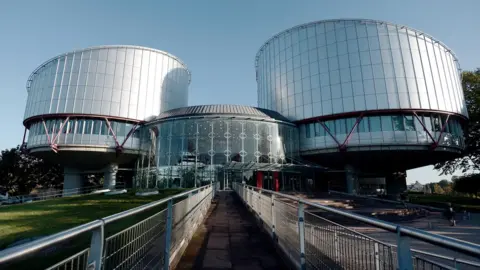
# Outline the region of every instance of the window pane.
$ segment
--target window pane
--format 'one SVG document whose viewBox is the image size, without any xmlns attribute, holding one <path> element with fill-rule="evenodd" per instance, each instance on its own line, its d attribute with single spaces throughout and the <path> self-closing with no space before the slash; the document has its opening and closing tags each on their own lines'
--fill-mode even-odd
<svg viewBox="0 0 480 270">
<path fill-rule="evenodd" d="M 402 115 L 394 115 L 396 116 L 392 116 L 393 123 L 393 127 L 395 131 L 405 131 L 405 127 Z"/>
<path fill-rule="evenodd" d="M 434 115 L 436 116 L 432 116 L 432 123 L 433 131 L 438 132 L 442 131 L 441 130 L 441 125 L 440 120 L 438 115 Z"/>
<path fill-rule="evenodd" d="M 307 124 L 306 127 L 306 138 L 310 138 L 311 137 L 311 133 L 310 130 L 311 124 Z"/>
<path fill-rule="evenodd" d="M 370 131 L 373 132 L 379 132 L 381 131 L 381 127 L 380 118 L 379 116 L 372 116 L 374 117 L 369 117 Z"/>
<path fill-rule="evenodd" d="M 83 134 L 84 124 L 84 120 L 82 119 L 78 119 L 77 122 L 77 126 L 75 132 L 75 134 Z"/>
<path fill-rule="evenodd" d="M 109 132 L 108 126 L 106 122 L 107 121 L 101 121 L 101 127 L 100 134 L 103 135 L 107 135 Z M 110 124 L 112 124 L 111 122 Z"/>
<path fill-rule="evenodd" d="M 319 123 L 315 123 L 315 136 L 319 137 L 320 136 L 325 136 L 326 134 L 326 132 L 322 125 Z"/>
<path fill-rule="evenodd" d="M 327 121 L 326 120 L 325 125 L 328 129 L 331 134 L 334 135 L 335 135 L 335 121 L 333 120 L 329 120 L 331 121 Z"/>
<path fill-rule="evenodd" d="M 365 117 L 362 119 L 361 120 L 357 126 L 357 132 L 369 132 L 369 128 L 368 123 L 369 118 L 367 117 Z"/>
<path fill-rule="evenodd" d="M 346 134 L 346 126 L 345 119 L 337 119 L 339 120 L 335 120 L 335 126 L 336 130 L 335 134 Z"/>
<path fill-rule="evenodd" d="M 100 120 L 94 120 L 94 124 L 92 134 L 94 135 L 98 135 L 100 132 L 101 125 L 102 121 Z"/>
<path fill-rule="evenodd" d="M 381 116 L 382 127 L 382 131 L 393 131 L 392 120 L 391 116 Z"/>
<path fill-rule="evenodd" d="M 404 116 L 405 120 L 405 130 L 408 131 L 415 131 L 414 117 L 412 116 L 406 116 L 408 115 Z"/>
<path fill-rule="evenodd" d="M 85 123 L 85 127 L 84 134 L 91 134 L 92 129 L 93 125 L 93 120 L 86 120 Z"/>
</svg>

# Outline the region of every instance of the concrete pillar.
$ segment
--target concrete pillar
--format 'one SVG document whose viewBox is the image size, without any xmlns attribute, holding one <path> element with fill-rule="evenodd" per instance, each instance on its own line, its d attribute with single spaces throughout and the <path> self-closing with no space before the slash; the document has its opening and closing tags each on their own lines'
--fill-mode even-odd
<svg viewBox="0 0 480 270">
<path fill-rule="evenodd" d="M 385 182 L 387 196 L 391 199 L 397 200 L 400 199 L 400 194 L 407 190 L 406 179 L 406 171 L 402 171 L 404 172 L 397 172 L 389 174 L 386 177 L 386 184 Z"/>
<path fill-rule="evenodd" d="M 107 166 L 104 172 L 104 188 L 107 188 L 113 190 L 115 189 L 116 181 L 116 175 L 118 171 L 118 165 L 116 164 L 109 164 L 111 165 Z"/>
<path fill-rule="evenodd" d="M 80 188 L 82 188 L 84 183 L 83 182 L 83 175 L 77 170 L 71 168 L 65 167 L 64 170 L 64 177 L 63 194 L 66 195 L 72 195 L 80 193 Z"/>
<path fill-rule="evenodd" d="M 356 191 L 358 184 L 358 176 L 353 166 L 347 164 L 344 169 L 345 169 L 346 188 L 346 192 L 349 194 L 356 194 L 357 190 Z"/>
</svg>

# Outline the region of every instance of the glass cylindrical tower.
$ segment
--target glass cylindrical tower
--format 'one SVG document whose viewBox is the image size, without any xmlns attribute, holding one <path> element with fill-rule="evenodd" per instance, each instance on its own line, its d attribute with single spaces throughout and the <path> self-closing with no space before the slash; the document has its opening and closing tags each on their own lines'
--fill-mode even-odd
<svg viewBox="0 0 480 270">
<path fill-rule="evenodd" d="M 80 181 L 77 175 L 82 172 L 101 169 L 109 172 L 107 179 L 112 179 L 111 172 L 116 172 L 117 166 L 133 161 L 141 150 L 142 133 L 139 127 L 147 120 L 167 110 L 187 106 L 190 74 L 183 62 L 169 53 L 149 48 L 134 46 L 104 46 L 89 48 L 62 54 L 47 61 L 37 68 L 28 79 L 27 86 L 28 95 L 24 120 L 25 127 L 29 130 L 27 148 L 31 153 L 54 162 L 62 164 L 69 169 L 65 176 L 74 175 L 70 178 L 75 180 L 65 182 L 65 188 L 76 187 Z"/>
<path fill-rule="evenodd" d="M 372 172 L 380 170 L 393 171 L 404 170 L 430 164 L 457 156 L 464 148 L 463 126 L 468 117 L 461 82 L 459 64 L 453 52 L 441 42 L 422 32 L 408 27 L 381 21 L 357 19 L 319 21 L 300 25 L 279 33 L 266 42 L 259 51 L 255 60 L 258 89 L 258 107 L 278 111 L 296 123 L 300 129 L 300 153 L 304 157 L 328 166 L 344 168 L 346 163 L 358 169 Z"/>
</svg>

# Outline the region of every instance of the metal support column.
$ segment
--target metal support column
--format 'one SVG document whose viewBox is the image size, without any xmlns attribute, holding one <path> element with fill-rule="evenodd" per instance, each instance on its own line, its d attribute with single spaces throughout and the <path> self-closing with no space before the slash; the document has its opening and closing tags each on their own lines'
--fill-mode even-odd
<svg viewBox="0 0 480 270">
<path fill-rule="evenodd" d="M 164 261 L 164 265 L 163 269 L 169 269 L 170 257 L 170 248 L 172 235 L 172 229 L 173 209 L 173 202 L 171 198 L 168 202 L 167 211 L 167 216 L 165 232 L 165 240 Z"/>
<path fill-rule="evenodd" d="M 101 270 L 102 268 L 103 244 L 104 246 L 104 224 L 101 225 L 101 226 L 92 231 L 91 241 L 90 246 L 90 251 L 88 256 L 88 260 L 87 269 L 90 270 Z"/>
<path fill-rule="evenodd" d="M 407 236 L 403 236 L 401 235 L 400 226 L 397 226 L 397 256 L 398 266 L 397 266 L 399 270 L 413 270 L 413 263 L 412 256 L 410 248 L 410 241 L 408 237 Z"/>
<path fill-rule="evenodd" d="M 304 215 L 304 205 L 301 201 L 298 204 L 298 230 L 299 234 L 300 252 L 300 266 L 301 270 L 305 270 L 306 268 L 305 247 L 305 240 Z"/>
<path fill-rule="evenodd" d="M 271 194 L 271 209 L 272 227 L 272 238 L 275 243 L 277 241 L 276 232 L 276 221 L 275 204 L 275 195 L 273 194 Z"/>
</svg>

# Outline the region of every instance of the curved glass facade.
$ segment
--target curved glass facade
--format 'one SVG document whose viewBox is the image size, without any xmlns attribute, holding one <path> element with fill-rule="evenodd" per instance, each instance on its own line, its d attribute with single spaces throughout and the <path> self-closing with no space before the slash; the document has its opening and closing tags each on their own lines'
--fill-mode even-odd
<svg viewBox="0 0 480 270">
<path fill-rule="evenodd" d="M 298 157 L 298 130 L 293 124 L 278 122 L 270 122 L 263 119 L 254 120 L 237 116 L 224 117 L 220 116 L 208 117 L 175 118 L 152 124 L 148 126 L 155 137 L 153 147 L 149 154 L 150 158 L 143 158 L 138 166 L 146 169 L 150 166 L 149 170 L 156 181 L 172 183 L 184 178 L 183 174 L 196 170 L 199 181 L 209 181 L 216 177 L 217 170 L 230 162 L 249 163 L 285 163 L 286 158 Z"/>
<path fill-rule="evenodd" d="M 256 65 L 259 107 L 277 111 L 292 120 L 299 120 L 322 116 L 358 111 L 398 109 L 416 109 L 446 111 L 468 116 L 460 81 L 459 65 L 453 53 L 440 42 L 425 34 L 409 28 L 384 22 L 368 20 L 334 20 L 315 22 L 299 26 L 280 33 L 268 41 L 257 54 Z"/>
<path fill-rule="evenodd" d="M 188 98 L 188 86 L 190 82 L 190 73 L 182 62 L 168 53 L 148 48 L 129 46 L 107 46 L 66 53 L 48 61 L 32 73 L 27 83 L 28 96 L 25 114 L 25 119 L 39 115 L 52 114 L 87 114 L 123 117 L 127 119 L 143 120 L 150 116 L 156 116 L 161 112 L 175 108 L 187 106 Z"/>
<path fill-rule="evenodd" d="M 430 138 L 430 134 L 438 142 L 439 146 L 445 147 L 456 148 L 460 151 L 465 147 L 463 130 L 461 123 L 463 119 L 456 117 L 450 116 L 447 123 L 447 116 L 439 114 L 433 114 L 425 113 L 423 114 L 418 114 L 418 118 L 412 114 L 378 115 L 359 118 L 346 118 L 330 120 L 323 122 L 323 126 L 320 122 L 299 125 L 300 131 L 300 149 L 301 153 L 321 149 L 338 148 L 338 145 L 335 139 L 341 143 L 345 141 L 351 131 L 351 135 L 348 141 L 348 146 L 355 150 L 355 146 L 364 146 L 387 145 L 392 146 L 397 145 L 401 146 L 410 145 L 428 145 L 435 142 Z M 354 125 L 358 120 L 358 125 Z"/>
<path fill-rule="evenodd" d="M 41 122 L 35 122 L 30 127 L 28 137 L 28 147 L 31 148 L 42 146 L 49 146 L 49 141 L 56 137 L 55 143 L 61 145 L 90 145 L 112 147 L 116 146 L 114 135 L 117 141 L 121 144 L 125 139 L 124 148 L 139 149 L 142 130 L 137 129 L 127 138 L 128 135 L 134 127 L 135 124 L 123 121 L 113 120 L 109 120 L 110 129 L 105 119 L 73 118 L 65 122 L 66 119 L 58 119 L 46 120 L 45 123 Z"/>
</svg>

